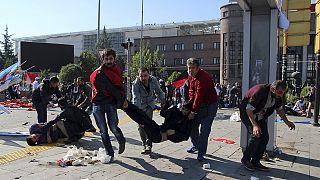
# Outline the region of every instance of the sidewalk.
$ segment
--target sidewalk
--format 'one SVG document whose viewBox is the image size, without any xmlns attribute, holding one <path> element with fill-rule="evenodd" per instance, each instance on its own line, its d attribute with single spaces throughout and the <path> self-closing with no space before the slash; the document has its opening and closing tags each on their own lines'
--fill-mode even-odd
<svg viewBox="0 0 320 180">
<path fill-rule="evenodd" d="M 154 144 L 152 156 L 140 155 L 141 148 L 140 139 L 136 124 L 132 121 L 128 120 L 123 112 L 119 110 L 120 126 L 123 131 L 127 141 L 125 153 L 116 157 L 116 162 L 112 164 L 99 164 L 75 167 L 71 166 L 62 168 L 58 166 L 47 165 L 47 162 L 54 162 L 64 156 L 68 150 L 69 145 L 58 147 L 54 147 L 38 153 L 32 153 L 28 156 L 0 166 L 0 179 L 65 179 L 143 179 L 220 179 L 249 179 L 253 176 L 263 179 L 319 179 L 320 175 L 320 140 L 319 142 L 320 129 L 307 124 L 296 124 L 296 131 L 290 131 L 284 123 L 276 123 L 277 134 L 276 143 L 278 147 L 282 150 L 282 154 L 278 156 L 280 160 L 272 162 L 262 162 L 271 168 L 271 172 L 250 172 L 244 169 L 240 162 L 242 151 L 239 146 L 240 138 L 240 122 L 232 122 L 228 120 L 216 120 L 213 124 L 210 138 L 224 138 L 235 141 L 237 144 L 227 144 L 222 142 L 210 141 L 208 147 L 207 160 L 199 163 L 196 159 L 196 154 L 187 154 L 186 149 L 192 144 L 188 141 L 177 144 L 169 142 Z M 3 131 L 27 131 L 29 125 L 36 121 L 36 113 L 22 110 L 13 110 L 12 114 L 6 115 L 0 115 L 0 126 Z M 24 149 L 28 147 L 25 141 L 25 138 L 5 137 L 0 136 L 0 160 L 8 153 Z M 90 137 L 86 137 L 74 145 L 81 147 L 88 150 L 96 150 L 102 146 L 101 140 L 99 135 L 94 135 Z M 219 110 L 218 112 L 229 116 L 235 111 L 231 110 Z M 306 121 L 311 119 L 296 117 L 288 117 L 293 121 Z M 111 136 L 113 146 L 116 152 L 118 145 L 113 136 Z M 157 112 L 154 116 L 158 123 L 162 123 L 162 119 Z M 203 163 L 210 163 L 211 169 L 202 169 Z M 50 111 L 48 119 L 52 119 L 58 112 Z M 28 126 L 23 126 L 22 123 L 30 122 Z M 39 162 L 30 162 L 32 159 Z"/>
</svg>

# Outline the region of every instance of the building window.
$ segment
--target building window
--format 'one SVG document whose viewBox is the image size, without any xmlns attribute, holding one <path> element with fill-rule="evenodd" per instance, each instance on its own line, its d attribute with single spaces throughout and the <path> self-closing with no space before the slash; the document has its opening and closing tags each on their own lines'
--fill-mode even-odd
<svg viewBox="0 0 320 180">
<path fill-rule="evenodd" d="M 230 12 L 230 16 L 237 16 L 237 11 L 235 10 L 231 10 Z"/>
<path fill-rule="evenodd" d="M 213 42 L 213 48 L 216 49 L 220 49 L 220 42 Z"/>
<path fill-rule="evenodd" d="M 199 63 L 201 66 L 203 63 L 203 58 L 196 58 L 196 59 Z"/>
<path fill-rule="evenodd" d="M 220 58 L 218 57 L 213 57 L 213 64 L 215 64 L 213 65 L 220 64 Z"/>
<path fill-rule="evenodd" d="M 174 47 L 175 52 L 176 51 L 180 51 L 184 50 L 184 44 L 182 43 L 178 44 L 175 44 Z"/>
<path fill-rule="evenodd" d="M 157 46 L 156 44 L 156 49 L 159 51 L 165 51 L 166 49 L 166 48 L 165 44 L 158 44 Z"/>
<path fill-rule="evenodd" d="M 162 65 L 165 66 L 166 64 L 166 60 L 164 59 L 162 59 Z"/>
<path fill-rule="evenodd" d="M 194 50 L 198 50 L 203 49 L 203 43 L 193 43 L 193 48 Z"/>
<path fill-rule="evenodd" d="M 229 12 L 228 11 L 224 11 L 226 12 L 223 12 L 222 17 L 228 17 L 229 16 Z"/>
<path fill-rule="evenodd" d="M 183 59 L 181 58 L 175 58 L 174 61 L 174 65 L 183 65 Z"/>
</svg>

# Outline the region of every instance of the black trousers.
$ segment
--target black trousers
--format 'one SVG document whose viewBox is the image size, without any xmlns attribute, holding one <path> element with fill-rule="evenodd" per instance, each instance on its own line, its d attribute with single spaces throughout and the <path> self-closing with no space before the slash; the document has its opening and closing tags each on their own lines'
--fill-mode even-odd
<svg viewBox="0 0 320 180">
<path fill-rule="evenodd" d="M 249 116 L 243 115 L 245 116 L 242 115 L 241 119 L 245 126 L 246 126 L 249 137 L 247 146 L 243 154 L 245 159 L 250 161 L 250 159 L 252 163 L 256 163 L 259 162 L 263 155 L 266 149 L 267 143 L 268 145 L 269 137 L 267 125 L 267 119 L 264 119 L 257 121 L 258 126 L 262 129 L 261 130 L 262 133 L 259 138 L 253 136 L 253 127 L 248 117 Z"/>
<path fill-rule="evenodd" d="M 160 143 L 162 138 L 160 127 L 156 122 L 147 116 L 145 112 L 144 112 L 136 106 L 131 103 L 128 103 L 128 108 L 124 109 L 123 109 L 130 118 L 137 123 L 141 125 L 144 125 L 144 128 L 143 128 L 149 139 L 154 143 Z"/>
</svg>

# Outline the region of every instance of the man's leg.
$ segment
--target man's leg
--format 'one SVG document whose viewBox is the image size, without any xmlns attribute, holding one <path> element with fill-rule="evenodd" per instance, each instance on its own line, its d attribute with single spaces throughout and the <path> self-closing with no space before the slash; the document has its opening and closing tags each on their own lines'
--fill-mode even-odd
<svg viewBox="0 0 320 180">
<path fill-rule="evenodd" d="M 202 160 L 205 158 L 203 157 L 206 153 L 208 144 L 208 138 L 210 134 L 213 121 L 217 111 L 218 107 L 217 101 L 216 103 L 215 103 L 208 105 L 208 116 L 205 118 L 201 120 L 201 125 L 199 138 L 198 143 L 198 160 Z"/>
<path fill-rule="evenodd" d="M 69 138 L 69 135 L 64 125 L 64 122 L 62 121 L 58 121 L 56 124 L 56 125 L 60 130 L 66 138 Z"/>
<path fill-rule="evenodd" d="M 105 115 L 105 104 L 101 104 L 103 105 L 93 105 L 93 114 L 97 125 L 100 130 L 101 138 L 108 155 L 113 157 L 114 156 L 114 152 L 111 144 L 110 137 L 109 138 L 108 132 Z"/>
<path fill-rule="evenodd" d="M 190 136 L 192 144 L 192 146 L 186 151 L 189 153 L 196 153 L 194 152 L 198 151 L 198 146 L 199 132 L 199 128 L 201 121 L 200 119 L 193 119 L 194 123 L 191 131 Z"/>
<path fill-rule="evenodd" d="M 44 111 L 43 109 L 44 107 L 41 102 L 33 102 L 33 104 L 37 112 L 37 115 L 38 123 L 45 123 L 46 121 L 44 118 Z"/>
<path fill-rule="evenodd" d="M 112 132 L 115 136 L 119 144 L 119 148 L 118 153 L 121 154 L 124 152 L 125 146 L 125 139 L 123 134 L 121 130 L 118 126 L 119 119 L 118 118 L 116 105 L 114 104 L 106 104 L 106 110 L 108 122 L 109 127 Z"/>
<path fill-rule="evenodd" d="M 265 170 L 265 171 L 269 170 L 268 168 L 262 165 L 261 166 L 260 160 L 262 157 L 266 149 L 267 143 L 268 145 L 269 137 L 267 125 L 267 119 L 263 119 L 263 120 L 258 121 L 258 124 L 261 129 L 261 134 L 259 138 L 260 139 L 259 144 L 255 150 L 253 154 L 251 162 L 254 167 L 259 170 Z"/>
</svg>

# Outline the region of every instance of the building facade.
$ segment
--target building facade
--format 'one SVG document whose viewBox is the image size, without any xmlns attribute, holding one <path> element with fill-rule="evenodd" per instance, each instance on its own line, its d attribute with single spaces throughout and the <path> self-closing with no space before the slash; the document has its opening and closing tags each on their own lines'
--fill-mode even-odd
<svg viewBox="0 0 320 180">
<path fill-rule="evenodd" d="M 159 55 L 159 57 L 163 57 L 163 59 L 158 60 L 158 64 L 165 68 L 169 73 L 173 71 L 183 71 L 187 69 L 186 67 L 187 59 L 191 57 L 198 59 L 201 64 L 202 68 L 209 72 L 212 76 L 213 80 L 217 82 L 219 81 L 220 63 L 220 33 L 214 34 L 209 34 L 177 36 L 163 37 L 151 37 L 143 39 L 143 44 L 145 45 L 153 52 L 157 50 Z M 134 51 L 135 53 L 139 52 L 139 47 L 140 39 L 134 39 Z"/>
</svg>

